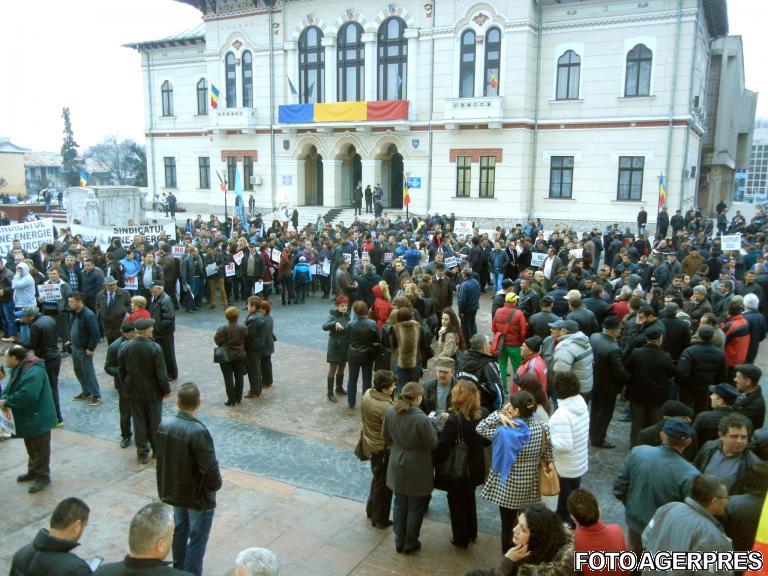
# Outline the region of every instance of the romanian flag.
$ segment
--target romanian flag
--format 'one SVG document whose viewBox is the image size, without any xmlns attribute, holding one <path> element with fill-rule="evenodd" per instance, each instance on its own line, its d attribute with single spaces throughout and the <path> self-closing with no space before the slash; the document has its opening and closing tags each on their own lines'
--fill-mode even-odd
<svg viewBox="0 0 768 576">
<path fill-rule="evenodd" d="M 407 206 L 409 205 L 411 201 L 409 191 L 408 181 L 407 178 L 403 178 L 403 203 L 406 207 Z"/>
<path fill-rule="evenodd" d="M 211 98 L 210 102 L 211 108 L 216 109 L 218 108 L 219 92 L 219 91 L 212 82 L 211 84 Z"/>
<path fill-rule="evenodd" d="M 90 177 L 89 173 L 81 169 L 80 174 L 80 186 L 84 186 L 82 187 L 88 186 L 89 181 Z"/>
<path fill-rule="evenodd" d="M 768 574 L 768 499 L 766 499 L 763 505 L 762 512 L 760 518 L 753 548 L 753 552 L 759 552 L 763 558 L 763 564 L 761 568 L 757 570 L 749 570 L 744 572 L 744 576 L 763 576 Z"/>
<path fill-rule="evenodd" d="M 659 211 L 666 205 L 666 189 L 663 174 L 659 176 Z"/>
</svg>

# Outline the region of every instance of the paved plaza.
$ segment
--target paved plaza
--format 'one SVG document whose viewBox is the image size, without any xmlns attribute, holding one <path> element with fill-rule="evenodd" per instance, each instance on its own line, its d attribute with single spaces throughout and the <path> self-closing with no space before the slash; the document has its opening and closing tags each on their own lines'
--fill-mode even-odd
<svg viewBox="0 0 768 576">
<path fill-rule="evenodd" d="M 308 299 L 306 306 L 283 306 L 273 297 L 276 343 L 273 359 L 275 384 L 256 399 L 244 399 L 240 406 L 228 409 L 219 367 L 212 363 L 214 329 L 224 323 L 221 307 L 190 314 L 180 311 L 177 317 L 176 346 L 180 377 L 173 388 L 188 380 L 200 385 L 203 402 L 200 418 L 210 428 L 225 476 L 206 557 L 205 573 L 217 576 L 230 575 L 236 553 L 249 546 L 265 546 L 278 553 L 285 575 L 462 575 L 471 568 L 493 566 L 498 559 L 499 510 L 478 498 L 480 538 L 469 550 L 456 550 L 449 542 L 451 537 L 445 493 L 435 492 L 422 534 L 423 550 L 414 556 L 396 555 L 391 530 L 375 530 L 365 518 L 364 507 L 370 480 L 369 464 L 359 462 L 352 452 L 360 431 L 360 408 L 351 411 L 343 400 L 334 405 L 325 400 L 325 353 L 327 334 L 320 329 L 331 303 L 318 297 Z M 15 476 L 26 471 L 26 453 L 20 440 L 0 443 L 0 489 L 5 497 L 0 513 L 0 572 L 7 573 L 14 550 L 30 541 L 39 527 L 45 526 L 56 502 L 68 496 L 82 497 L 92 509 L 91 519 L 78 553 L 88 559 L 98 554 L 112 562 L 127 552 L 127 526 L 134 512 L 156 496 L 154 465 L 139 466 L 134 447 L 120 450 L 116 394 L 110 377 L 103 372 L 105 343 L 98 348 L 95 360 L 105 402 L 96 408 L 70 399 L 80 391 L 68 359 L 62 365 L 61 395 L 65 426 L 53 431 L 52 486 L 39 495 L 28 495 L 25 485 L 16 484 Z M 613 421 L 608 439 L 619 446 L 614 450 L 590 450 L 590 469 L 582 484 L 597 494 L 606 521 L 623 523 L 623 508 L 611 495 L 612 480 L 627 449 L 628 424 Z M 478 320 L 480 331 L 490 331 L 489 296 L 484 296 Z M 166 415 L 175 412 L 171 398 L 163 404 Z"/>
</svg>

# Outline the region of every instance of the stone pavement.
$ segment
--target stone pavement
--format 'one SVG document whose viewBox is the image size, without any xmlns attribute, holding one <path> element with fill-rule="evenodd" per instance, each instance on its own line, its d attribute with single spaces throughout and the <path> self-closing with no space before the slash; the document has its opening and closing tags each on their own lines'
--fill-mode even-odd
<svg viewBox="0 0 768 576">
<path fill-rule="evenodd" d="M 364 504 L 370 479 L 368 464 L 357 461 L 352 452 L 360 431 L 360 409 L 350 410 L 342 398 L 338 405 L 325 401 L 325 349 L 328 335 L 320 329 L 331 302 L 311 297 L 304 306 L 282 306 L 272 297 L 277 343 L 273 359 L 275 384 L 257 399 L 244 399 L 242 406 L 228 408 L 219 367 L 212 363 L 214 329 L 224 323 L 222 308 L 177 316 L 176 348 L 181 378 L 173 385 L 192 380 L 202 389 L 203 404 L 200 417 L 210 428 L 221 464 L 227 469 L 209 550 L 206 574 L 226 574 L 238 549 L 253 545 L 273 547 L 281 556 L 288 574 L 427 574 L 463 574 L 470 568 L 492 565 L 497 557 L 499 521 L 497 509 L 478 498 L 479 530 L 485 534 L 469 552 L 456 552 L 449 543 L 450 529 L 444 492 L 434 495 L 418 560 L 394 554 L 390 530 L 386 534 L 365 525 Z M 0 443 L 1 490 L 20 495 L 0 512 L 0 570 L 6 567 L 14 550 L 28 541 L 59 499 L 69 495 L 86 496 L 98 518 L 88 527 L 82 553 L 114 559 L 123 554 L 127 523 L 135 510 L 156 495 L 152 470 L 137 466 L 133 447 L 120 451 L 116 396 L 111 379 L 102 371 L 106 344 L 98 347 L 95 361 L 103 392 L 103 405 L 93 408 L 70 399 L 80 391 L 69 361 L 63 362 L 61 388 L 65 428 L 54 432 L 53 488 L 33 498 L 13 482 L 25 462 L 21 442 Z M 597 494 L 605 520 L 623 523 L 623 507 L 611 495 L 612 480 L 627 450 L 628 424 L 613 421 L 608 438 L 619 447 L 614 450 L 590 450 L 590 469 L 582 484 Z M 490 331 L 489 305 L 485 300 L 477 320 L 481 331 Z M 173 401 L 165 401 L 164 413 L 174 412 Z"/>
</svg>

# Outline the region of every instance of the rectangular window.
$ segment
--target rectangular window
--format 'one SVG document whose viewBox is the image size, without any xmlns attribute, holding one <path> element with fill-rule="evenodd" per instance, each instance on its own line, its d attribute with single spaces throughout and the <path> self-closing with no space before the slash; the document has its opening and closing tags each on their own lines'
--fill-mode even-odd
<svg viewBox="0 0 768 576">
<path fill-rule="evenodd" d="M 549 198 L 572 198 L 573 171 L 574 157 L 570 156 L 551 156 L 550 177 L 550 189 Z"/>
<path fill-rule="evenodd" d="M 621 201 L 640 201 L 642 197 L 643 174 L 644 168 L 644 157 L 640 156 L 636 157 L 621 156 L 619 160 L 618 185 L 617 199 Z"/>
<path fill-rule="evenodd" d="M 166 188 L 177 188 L 176 171 L 176 161 L 174 157 L 164 157 L 165 185 Z"/>
<path fill-rule="evenodd" d="M 479 198 L 493 198 L 495 190 L 495 172 L 496 156 L 480 156 L 480 179 Z"/>
<path fill-rule="evenodd" d="M 210 157 L 199 157 L 199 189 L 210 189 Z"/>
<path fill-rule="evenodd" d="M 253 175 L 253 158 L 249 156 L 245 156 L 243 159 L 244 163 L 243 174 L 244 183 L 243 181 L 244 190 L 253 191 L 253 185 L 251 182 L 251 178 Z"/>
<path fill-rule="evenodd" d="M 457 182 L 456 197 L 470 197 L 471 175 L 471 156 L 458 156 L 456 161 L 457 163 Z"/>
<path fill-rule="evenodd" d="M 234 190 L 235 180 L 236 177 L 237 161 L 236 157 L 232 156 L 227 156 L 227 189 L 230 191 Z"/>
</svg>

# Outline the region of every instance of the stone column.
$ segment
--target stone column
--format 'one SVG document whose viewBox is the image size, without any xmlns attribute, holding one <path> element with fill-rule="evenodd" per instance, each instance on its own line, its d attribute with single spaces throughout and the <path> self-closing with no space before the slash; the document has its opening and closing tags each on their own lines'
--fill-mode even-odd
<svg viewBox="0 0 768 576">
<path fill-rule="evenodd" d="M 342 160 L 330 160 L 323 158 L 323 206 L 334 207 L 341 206 L 342 198 L 341 193 L 341 182 Z"/>
<path fill-rule="evenodd" d="M 377 100 L 377 79 L 376 72 L 377 68 L 376 47 L 376 33 L 364 33 L 361 38 L 365 45 L 364 52 L 365 63 L 364 76 L 364 101 L 373 101 Z"/>
<path fill-rule="evenodd" d="M 294 41 L 285 41 L 283 45 L 286 55 L 286 68 L 285 70 L 287 78 L 284 84 L 284 94 L 280 95 L 276 93 L 276 98 L 286 104 L 294 104 L 299 102 L 298 95 L 291 94 L 290 87 L 288 83 L 289 78 L 298 92 L 299 88 L 298 59 L 297 43 Z M 257 83 L 255 80 L 254 85 L 254 89 L 256 89 Z"/>
<path fill-rule="evenodd" d="M 321 42 L 324 49 L 324 84 L 325 84 L 322 102 L 337 102 L 337 52 L 336 37 L 329 37 L 327 36 L 322 38 Z"/>
<path fill-rule="evenodd" d="M 362 174 L 362 184 L 364 190 L 369 184 L 372 188 L 381 181 L 381 160 L 374 160 L 365 159 L 361 160 Z"/>
<path fill-rule="evenodd" d="M 410 100 L 409 109 L 409 120 L 415 120 L 417 116 L 418 73 L 419 56 L 418 53 L 418 40 L 419 30 L 415 28 L 409 28 L 405 30 L 404 35 L 408 42 L 408 58 L 406 92 L 404 99 Z"/>
</svg>

